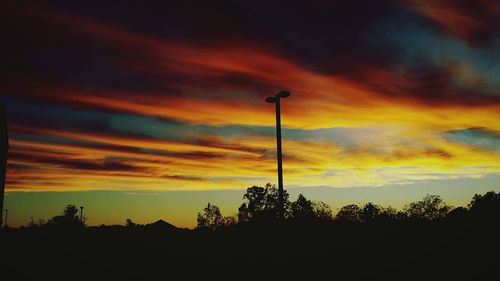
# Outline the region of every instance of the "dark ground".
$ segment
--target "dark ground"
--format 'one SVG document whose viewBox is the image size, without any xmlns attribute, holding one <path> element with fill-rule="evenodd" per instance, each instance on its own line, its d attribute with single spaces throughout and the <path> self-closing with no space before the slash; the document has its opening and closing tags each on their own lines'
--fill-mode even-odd
<svg viewBox="0 0 500 281">
<path fill-rule="evenodd" d="M 442 222 L 402 223 L 381 225 L 365 224 L 326 224 L 304 225 L 290 224 L 261 227 L 242 225 L 214 232 L 200 231 L 118 227 L 90 228 L 77 230 L 35 229 L 7 230 L 0 234 L 1 248 L 1 276 L 10 277 L 2 280 L 140 280 L 232 279 L 279 280 L 292 279 L 315 280 L 500 280 L 500 238 L 499 223 L 479 224 L 470 224 Z"/>
</svg>

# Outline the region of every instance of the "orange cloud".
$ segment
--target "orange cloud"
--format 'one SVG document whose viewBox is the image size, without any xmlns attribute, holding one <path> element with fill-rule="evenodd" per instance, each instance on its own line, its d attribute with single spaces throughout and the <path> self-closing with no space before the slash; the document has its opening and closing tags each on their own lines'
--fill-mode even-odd
<svg viewBox="0 0 500 281">
<path fill-rule="evenodd" d="M 315 71 L 283 56 L 276 50 L 257 44 L 225 44 L 210 46 L 196 46 L 173 42 L 131 32 L 95 21 L 47 9 L 22 6 L 18 9 L 24 13 L 107 42 L 117 48 L 123 48 L 129 55 L 122 65 L 128 71 L 165 80 L 161 88 L 152 90 L 119 90 L 108 87 L 86 87 L 76 88 L 52 81 L 41 81 L 17 77 L 12 84 L 32 83 L 23 95 L 75 107 L 173 119 L 191 124 L 265 126 L 274 126 L 274 107 L 263 102 L 264 98 L 283 88 L 291 89 L 293 95 L 282 104 L 284 127 L 310 130 L 337 127 L 387 126 L 379 132 L 356 136 L 356 147 L 344 147 L 333 140 L 324 142 L 284 139 L 286 184 L 298 186 L 327 185 L 336 187 L 378 185 L 447 177 L 474 177 L 500 172 L 499 152 L 483 150 L 473 146 L 445 140 L 438 135 L 445 131 L 480 126 L 500 132 L 500 103 L 483 96 L 471 105 L 447 82 L 457 69 L 444 67 L 429 75 L 422 75 L 417 71 L 401 74 L 390 69 L 368 64 L 358 64 L 355 77 L 342 73 L 332 74 Z M 248 139 L 236 138 L 205 137 L 190 142 L 53 129 L 12 126 L 12 132 L 72 139 L 66 143 L 13 138 L 7 188 L 21 190 L 145 189 L 165 190 L 188 189 L 233 189 L 275 180 L 274 137 L 256 136 Z M 482 26 L 473 18 L 425 1 L 415 1 L 419 11 L 440 22 L 458 36 L 465 36 Z M 462 32 L 457 27 L 461 25 L 467 26 Z"/>
</svg>

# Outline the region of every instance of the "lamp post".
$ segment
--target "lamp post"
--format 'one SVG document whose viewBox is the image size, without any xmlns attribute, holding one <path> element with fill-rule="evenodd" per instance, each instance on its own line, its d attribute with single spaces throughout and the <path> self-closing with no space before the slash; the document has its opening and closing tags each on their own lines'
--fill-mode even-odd
<svg viewBox="0 0 500 281">
<path fill-rule="evenodd" d="M 274 103 L 276 110 L 276 127 L 277 149 L 277 154 L 278 176 L 278 214 L 279 218 L 283 218 L 284 212 L 283 206 L 284 202 L 283 193 L 284 193 L 283 188 L 283 182 L 282 159 L 282 153 L 281 130 L 281 123 L 280 102 L 281 98 L 286 98 L 290 96 L 290 92 L 282 90 L 284 91 L 281 91 L 273 97 L 266 98 L 266 103 Z"/>
<path fill-rule="evenodd" d="M 83 211 L 84 207 L 82 206 L 80 206 L 80 219 L 82 223 L 84 223 L 83 216 Z"/>
</svg>

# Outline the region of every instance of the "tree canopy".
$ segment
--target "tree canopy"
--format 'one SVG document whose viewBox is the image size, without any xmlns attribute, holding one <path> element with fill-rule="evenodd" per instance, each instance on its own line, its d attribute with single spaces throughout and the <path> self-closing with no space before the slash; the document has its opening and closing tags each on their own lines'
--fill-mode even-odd
<svg viewBox="0 0 500 281">
<path fill-rule="evenodd" d="M 440 196 L 436 195 L 426 195 L 422 200 L 408 204 L 405 208 L 405 212 L 409 218 L 414 219 L 423 219 L 430 220 L 441 219 L 445 217 L 452 208 L 452 207 L 447 205 Z"/>
<path fill-rule="evenodd" d="M 85 225 L 84 224 L 78 216 L 78 209 L 75 205 L 71 204 L 68 204 L 64 209 L 61 215 L 57 215 L 52 218 L 48 221 L 46 225 L 50 226 L 70 228 L 78 227 L 82 227 Z"/>
<path fill-rule="evenodd" d="M 278 187 L 269 183 L 264 186 L 266 187 L 255 186 L 249 187 L 243 197 L 245 201 L 238 209 L 238 222 L 260 221 L 278 219 Z M 290 217 L 290 206 L 289 195 L 285 190 L 283 195 L 284 199 L 284 217 Z"/>
<path fill-rule="evenodd" d="M 207 229 L 214 230 L 224 225 L 224 218 L 221 213 L 219 208 L 215 205 L 211 205 L 209 202 L 207 205 L 208 206 L 203 209 L 203 213 L 198 213 L 197 222 L 198 228 L 203 229 Z"/>
</svg>

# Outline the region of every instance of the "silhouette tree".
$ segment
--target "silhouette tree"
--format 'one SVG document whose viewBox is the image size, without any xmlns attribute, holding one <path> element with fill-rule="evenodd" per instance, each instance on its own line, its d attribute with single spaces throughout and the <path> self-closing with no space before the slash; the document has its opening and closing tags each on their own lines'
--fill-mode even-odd
<svg viewBox="0 0 500 281">
<path fill-rule="evenodd" d="M 446 215 L 446 219 L 448 220 L 455 221 L 464 221 L 468 215 L 468 209 L 464 207 L 457 207 L 452 210 Z"/>
<path fill-rule="evenodd" d="M 238 213 L 237 216 L 238 222 L 247 222 L 251 220 L 252 218 L 252 217 L 248 209 L 247 203 L 243 203 L 238 209 Z"/>
<path fill-rule="evenodd" d="M 406 206 L 404 210 L 407 215 L 409 219 L 417 219 L 432 220 L 444 218 L 448 213 L 451 209 L 451 206 L 446 205 L 440 196 L 436 195 L 426 195 L 421 201 L 413 202 Z"/>
<path fill-rule="evenodd" d="M 373 222 L 378 219 L 379 219 L 382 213 L 383 209 L 379 206 L 370 202 L 366 204 L 363 207 L 360 212 L 360 217 L 361 221 L 366 222 Z"/>
<path fill-rule="evenodd" d="M 247 188 L 247 190 L 243 197 L 243 199 L 247 201 L 240 206 L 238 210 L 238 222 L 265 220 L 275 219 L 278 218 L 278 188 L 274 185 L 267 183 L 265 187 L 254 186 Z M 284 217 L 290 217 L 290 206 L 289 195 L 285 190 L 283 194 L 284 200 Z"/>
<path fill-rule="evenodd" d="M 297 220 L 313 220 L 315 217 L 314 206 L 313 202 L 307 199 L 301 194 L 300 194 L 297 199 L 297 200 L 291 203 L 291 213 L 293 218 Z"/>
<path fill-rule="evenodd" d="M 487 221 L 489 220 L 494 221 L 500 219 L 500 192 L 496 193 L 491 191 L 483 195 L 475 194 L 472 200 L 468 205 L 470 214 L 474 219 L 481 221 Z"/>
<path fill-rule="evenodd" d="M 315 218 L 317 221 L 324 222 L 328 222 L 332 221 L 333 217 L 332 215 L 332 211 L 329 205 L 323 202 L 321 202 L 313 201 L 313 207 Z"/>
<path fill-rule="evenodd" d="M 244 210 L 246 214 L 246 219 L 250 220 L 255 217 L 269 209 L 267 197 L 268 189 L 266 185 L 266 188 L 257 186 L 253 186 L 248 188 L 246 193 L 243 195 L 243 199 L 247 199 L 247 203 L 243 203 L 240 209 Z"/>
<path fill-rule="evenodd" d="M 61 227 L 70 228 L 79 227 L 83 227 L 84 225 L 83 223 L 78 216 L 78 209 L 75 205 L 69 204 L 64 208 L 62 215 L 59 215 L 55 216 L 48 221 L 46 225 L 50 226 Z"/>
<path fill-rule="evenodd" d="M 355 223 L 359 223 L 361 220 L 361 209 L 358 205 L 352 204 L 351 205 L 347 205 L 342 207 L 339 211 L 336 216 L 336 219 L 340 222 Z"/>
<path fill-rule="evenodd" d="M 74 205 L 67 205 L 64 210 L 63 213 L 63 215 L 69 218 L 77 218 L 78 210 L 78 208 Z"/>
<path fill-rule="evenodd" d="M 274 185 L 267 183 L 265 187 L 267 190 L 266 205 L 266 209 L 269 210 L 270 217 L 274 218 L 278 218 L 279 198 L 279 188 Z M 290 207 L 291 203 L 289 200 L 289 195 L 287 191 L 283 189 L 283 217 L 288 219 L 291 215 Z"/>
<path fill-rule="evenodd" d="M 384 222 L 393 222 L 398 220 L 398 211 L 394 208 L 390 206 L 383 208 L 382 209 L 378 217 L 378 220 Z"/>
<path fill-rule="evenodd" d="M 215 205 L 211 205 L 209 202 L 207 206 L 203 209 L 203 213 L 198 213 L 197 221 L 197 225 L 199 229 L 205 229 L 214 230 L 220 227 L 225 225 L 225 220 L 221 213 L 219 208 Z"/>
<path fill-rule="evenodd" d="M 125 226 L 129 227 L 133 227 L 137 225 L 132 221 L 133 220 L 129 218 L 127 219 L 126 220 Z"/>
<path fill-rule="evenodd" d="M 227 216 L 229 217 L 224 217 L 224 226 L 232 226 L 236 225 L 237 221 L 235 217 L 233 216 Z"/>
<path fill-rule="evenodd" d="M 295 220 L 302 221 L 322 221 L 324 222 L 332 220 L 332 214 L 330 206 L 323 202 L 319 202 L 313 201 L 306 199 L 304 195 L 299 194 L 297 200 L 291 203 L 290 206 L 291 217 Z"/>
</svg>

